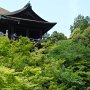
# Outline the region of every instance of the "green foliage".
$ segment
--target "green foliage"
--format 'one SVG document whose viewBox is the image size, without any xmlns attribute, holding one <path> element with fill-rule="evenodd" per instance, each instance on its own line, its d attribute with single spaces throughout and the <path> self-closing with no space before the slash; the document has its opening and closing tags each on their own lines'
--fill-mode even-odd
<svg viewBox="0 0 90 90">
<path fill-rule="evenodd" d="M 51 34 L 50 39 L 53 43 L 54 42 L 61 40 L 66 40 L 68 38 L 62 33 L 60 33 L 56 31 L 55 31 Z"/>
<path fill-rule="evenodd" d="M 42 37 L 42 39 L 44 42 L 48 40 L 50 37 L 51 36 L 47 33 L 45 33 Z"/>
<path fill-rule="evenodd" d="M 8 38 L 3 36 L 0 36 L 0 56 L 4 56 L 8 55 L 8 49 L 10 46 L 10 42 Z"/>
<path fill-rule="evenodd" d="M 69 86 L 67 86 L 65 87 L 72 88 L 72 90 L 87 90 L 85 89 L 89 88 L 90 79 L 89 76 L 90 78 L 89 72 L 90 74 L 90 53 L 89 55 L 90 51 L 90 48 L 86 46 L 80 42 L 80 43 L 73 42 L 72 40 L 67 40 L 65 41 L 61 41 L 57 42 L 53 47 L 52 45 L 52 49 L 51 47 L 48 54 L 48 58 L 55 58 L 53 59 L 57 60 L 61 59 L 65 61 L 64 62 L 62 66 L 63 70 L 62 68 L 63 72 L 62 70 L 59 74 L 56 73 L 57 76 L 55 77 L 59 77 L 59 82 L 62 83 L 62 82 Z M 89 73 L 86 73 L 87 72 Z"/>
<path fill-rule="evenodd" d="M 77 28 L 79 28 L 83 33 L 83 30 L 87 28 L 89 25 L 90 17 L 86 16 L 88 17 L 81 16 L 83 15 L 78 15 L 75 19 L 73 25 L 70 26 L 71 33 Z"/>
<path fill-rule="evenodd" d="M 86 28 L 83 33 L 79 30 L 81 29 L 76 29 L 72 34 L 71 39 L 64 40 L 67 38 L 62 34 L 58 33 L 56 33 L 53 35 L 51 35 L 52 39 L 52 41 L 50 38 L 44 42 L 38 44 L 36 43 L 31 42 L 28 38 L 24 37 L 22 37 L 18 40 L 14 41 L 10 41 L 7 37 L 0 36 L 0 90 L 89 90 L 90 88 L 90 46 L 89 48 L 90 43 L 88 40 L 90 39 L 89 35 L 90 31 L 88 26 L 87 30 Z M 77 36 L 81 37 L 81 36 L 85 38 L 88 42 L 85 42 L 82 38 L 77 40 L 76 39 Z M 55 42 L 53 41 L 56 40 Z M 40 49 L 39 47 L 40 45 Z"/>
<path fill-rule="evenodd" d="M 89 46 L 90 48 L 90 26 L 86 28 L 83 32 L 82 34 L 80 30 L 81 29 L 78 29 L 74 30 L 72 34 L 71 35 L 71 39 L 75 42 L 80 42 L 86 46 Z"/>
<path fill-rule="evenodd" d="M 80 28 L 76 28 L 72 33 L 70 37 L 72 38 L 76 38 L 80 36 L 81 32 Z"/>
</svg>

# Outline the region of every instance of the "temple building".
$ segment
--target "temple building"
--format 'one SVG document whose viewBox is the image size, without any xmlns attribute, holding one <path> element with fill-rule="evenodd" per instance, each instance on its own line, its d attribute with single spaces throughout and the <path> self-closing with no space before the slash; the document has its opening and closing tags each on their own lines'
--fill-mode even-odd
<svg viewBox="0 0 90 90">
<path fill-rule="evenodd" d="M 26 37 L 26 36 L 30 38 L 36 39 L 40 39 L 42 38 L 42 34 L 43 35 L 51 29 L 56 23 L 52 22 L 49 22 L 43 19 L 34 12 L 30 3 L 27 3 L 24 7 L 19 10 L 12 12 L 10 12 L 2 8 L 0 8 L 0 35 L 1 33 L 5 34 L 5 32 L 10 39 L 12 39 L 15 35 L 16 37 L 18 36 L 22 36 Z"/>
</svg>

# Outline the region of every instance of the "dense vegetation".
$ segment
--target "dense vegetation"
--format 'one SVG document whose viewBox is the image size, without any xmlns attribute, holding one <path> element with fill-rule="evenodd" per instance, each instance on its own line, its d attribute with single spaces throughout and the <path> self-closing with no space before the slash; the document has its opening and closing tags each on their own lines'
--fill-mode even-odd
<svg viewBox="0 0 90 90">
<path fill-rule="evenodd" d="M 82 29 L 79 27 L 74 27 L 73 30 L 71 29 L 72 32 L 70 37 L 68 40 L 64 34 L 56 32 L 56 30 L 50 37 L 47 33 L 43 38 L 44 42 L 40 43 L 36 43 L 32 42 L 26 37 L 20 37 L 20 39 L 15 41 L 10 40 L 6 37 L 2 36 L 0 36 L 0 90 L 90 90 L 90 28 L 89 23 L 86 28 L 86 26 Z M 82 18 L 78 19 L 82 21 Z M 82 23 L 79 20 L 80 24 Z M 84 18 L 85 20 L 87 19 L 85 18 Z M 74 26 L 73 24 L 72 28 Z"/>
</svg>

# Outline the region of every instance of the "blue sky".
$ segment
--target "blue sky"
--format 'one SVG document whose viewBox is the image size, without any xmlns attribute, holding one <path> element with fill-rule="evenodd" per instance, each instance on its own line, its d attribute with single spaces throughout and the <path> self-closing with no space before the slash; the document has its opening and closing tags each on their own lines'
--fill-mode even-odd
<svg viewBox="0 0 90 90">
<path fill-rule="evenodd" d="M 85 16 L 90 16 L 90 0 L 30 0 L 32 7 L 33 10 L 40 16 L 44 19 L 51 22 L 57 22 L 57 24 L 54 28 L 49 31 L 50 35 L 53 31 L 56 31 L 64 33 L 65 35 L 69 37 L 70 33 L 70 29 L 69 31 L 70 25 L 72 25 L 75 17 L 77 17 L 78 14 L 81 14 Z M 10 11 L 14 11 L 19 9 L 23 7 L 26 3 L 28 3 L 29 0 L 0 0 L 0 7 L 4 8 Z"/>
</svg>

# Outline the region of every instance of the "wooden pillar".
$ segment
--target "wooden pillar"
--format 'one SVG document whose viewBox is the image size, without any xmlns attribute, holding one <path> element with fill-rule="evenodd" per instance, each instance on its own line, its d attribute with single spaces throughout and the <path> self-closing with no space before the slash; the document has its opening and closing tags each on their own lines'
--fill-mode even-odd
<svg viewBox="0 0 90 90">
<path fill-rule="evenodd" d="M 40 39 L 42 39 L 42 31 L 40 31 Z"/>
<path fill-rule="evenodd" d="M 10 29 L 11 33 L 11 39 L 13 39 L 14 29 L 14 25 L 11 25 L 11 31 Z"/>
<path fill-rule="evenodd" d="M 8 35 L 9 39 L 13 39 L 14 29 L 14 25 L 12 24 L 7 25 L 9 26 L 8 33 Z"/>
<path fill-rule="evenodd" d="M 29 37 L 29 29 L 27 29 L 26 32 L 26 36 Z"/>
<path fill-rule="evenodd" d="M 11 38 L 11 26 L 12 25 L 8 24 L 8 36 L 10 40 Z"/>
</svg>

